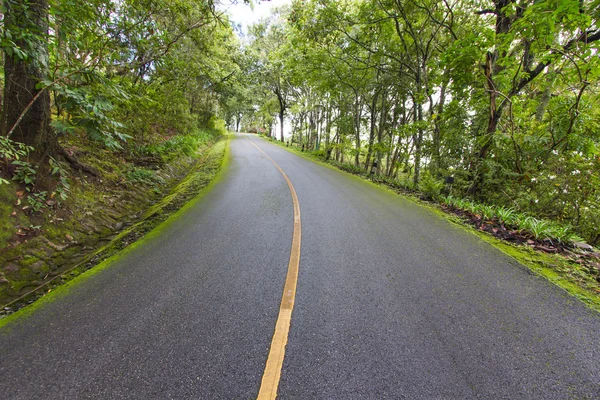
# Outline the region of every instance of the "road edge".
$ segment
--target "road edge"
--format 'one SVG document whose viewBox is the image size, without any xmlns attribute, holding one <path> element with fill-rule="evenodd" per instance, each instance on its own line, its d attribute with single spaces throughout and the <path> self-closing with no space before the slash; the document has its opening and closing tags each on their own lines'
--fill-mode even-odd
<svg viewBox="0 0 600 400">
<path fill-rule="evenodd" d="M 183 216 L 188 210 L 194 206 L 226 176 L 231 159 L 230 147 L 231 133 L 225 139 L 216 143 L 211 152 L 218 146 L 223 145 L 223 153 L 216 173 L 207 185 L 201 188 L 195 196 L 171 214 L 163 221 L 159 223 L 133 242 L 67 281 L 54 287 L 31 303 L 8 315 L 0 317 L 0 329 L 3 329 L 30 316 L 43 307 L 68 294 L 70 290 L 84 282 L 88 279 L 112 266 L 143 244 L 157 237 L 168 227 Z M 96 251 L 94 255 L 101 253 L 126 236 L 129 231 L 124 231 L 109 243 Z M 58 276 L 67 275 L 85 264 L 85 260 L 73 269 L 65 272 Z"/>
<path fill-rule="evenodd" d="M 388 187 L 348 172 L 289 147 L 278 141 L 272 141 L 265 138 L 266 142 L 273 144 L 297 156 L 355 179 L 379 189 L 401 197 L 427 210 L 469 233 L 474 234 L 480 240 L 490 245 L 505 255 L 513 259 L 529 271 L 541 277 L 567 293 L 572 297 L 583 303 L 586 307 L 600 314 L 600 295 L 595 294 L 558 274 L 555 269 L 568 265 L 567 261 L 558 256 L 536 252 L 526 247 L 506 243 L 459 220 L 456 216 L 443 212 L 440 207 L 430 203 L 426 203 L 412 196 L 392 190 Z"/>
</svg>

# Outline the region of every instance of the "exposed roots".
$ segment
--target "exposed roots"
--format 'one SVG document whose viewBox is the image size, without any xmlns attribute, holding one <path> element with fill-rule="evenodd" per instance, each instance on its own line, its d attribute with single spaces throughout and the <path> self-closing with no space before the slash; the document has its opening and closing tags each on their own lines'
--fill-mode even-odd
<svg viewBox="0 0 600 400">
<path fill-rule="evenodd" d="M 69 154 L 63 147 L 59 146 L 59 155 L 63 157 L 69 164 L 73 169 L 86 173 L 94 177 L 98 177 L 98 172 L 91 167 L 80 162 L 74 157 Z"/>
</svg>

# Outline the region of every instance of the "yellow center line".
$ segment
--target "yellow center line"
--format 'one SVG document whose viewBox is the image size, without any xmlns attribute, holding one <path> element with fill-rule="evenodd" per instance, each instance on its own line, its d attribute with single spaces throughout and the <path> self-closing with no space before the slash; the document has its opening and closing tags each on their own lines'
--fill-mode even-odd
<svg viewBox="0 0 600 400">
<path fill-rule="evenodd" d="M 283 292 L 281 304 L 269 353 L 263 375 L 257 399 L 261 400 L 274 399 L 277 397 L 277 391 L 281 373 L 290 326 L 292 312 L 294 305 L 298 275 L 300 257 L 301 241 L 301 220 L 299 203 L 296 192 L 293 185 L 288 177 L 275 161 L 253 142 L 245 137 L 245 138 L 271 161 L 282 175 L 287 183 L 292 197 L 294 212 L 294 224 L 291 249 L 286 280 Z"/>
</svg>

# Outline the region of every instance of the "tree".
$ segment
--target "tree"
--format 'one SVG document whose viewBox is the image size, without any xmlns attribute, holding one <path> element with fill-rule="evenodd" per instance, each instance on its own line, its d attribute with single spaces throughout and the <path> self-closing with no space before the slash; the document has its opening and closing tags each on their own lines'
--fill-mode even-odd
<svg viewBox="0 0 600 400">
<path fill-rule="evenodd" d="M 440 187 L 440 180 L 451 174 L 455 179 L 454 192 L 466 196 L 476 196 L 479 200 L 532 211 L 538 215 L 569 219 L 588 235 L 599 211 L 596 191 L 582 181 L 575 186 L 568 180 L 586 170 L 592 182 L 600 173 L 597 158 L 600 141 L 598 135 L 599 115 L 593 104 L 598 101 L 600 62 L 597 56 L 600 36 L 597 1 L 557 0 L 526 1 L 506 0 L 467 1 L 395 0 L 293 1 L 287 24 L 281 24 L 270 39 L 276 43 L 277 73 L 264 76 L 262 82 L 265 88 L 273 87 L 273 77 L 284 77 L 285 92 L 295 105 L 286 109 L 293 121 L 294 136 L 310 149 L 315 138 L 325 133 L 327 145 L 326 160 L 333 154 L 339 162 L 353 157 L 355 170 L 399 179 L 399 185 L 414 188 Z M 564 177 L 564 189 L 559 194 L 554 184 L 534 185 L 543 174 Z M 552 197 L 542 194 L 542 187 L 552 193 Z M 427 182 L 421 183 L 421 175 L 425 170 Z M 378 161 L 378 172 L 373 169 L 373 159 Z"/>
<path fill-rule="evenodd" d="M 42 0 L 5 0 L 4 5 L 4 48 L 5 52 L 4 73 L 5 78 L 4 93 L 4 103 L 2 115 L 2 134 L 13 140 L 34 148 L 33 157 L 40 162 L 57 153 L 58 147 L 55 136 L 50 126 L 51 121 L 50 100 L 49 92 L 40 83 L 48 77 L 49 58 L 47 37 L 48 33 L 48 0 Z"/>
</svg>

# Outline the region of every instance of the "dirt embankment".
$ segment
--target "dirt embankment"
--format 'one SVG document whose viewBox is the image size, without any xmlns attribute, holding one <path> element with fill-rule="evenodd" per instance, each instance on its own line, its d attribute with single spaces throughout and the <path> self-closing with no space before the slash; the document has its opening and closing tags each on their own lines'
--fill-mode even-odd
<svg viewBox="0 0 600 400">
<path fill-rule="evenodd" d="M 115 159 L 103 159 L 101 154 L 89 155 L 86 160 L 102 172 L 98 177 L 89 177 L 82 174 L 72 176 L 69 198 L 62 205 L 51 199 L 42 211 L 32 212 L 26 201 L 26 193 L 16 184 L 0 186 L 0 209 L 3 233 L 0 239 L 0 314 L 10 313 L 31 302 L 53 287 L 69 280 L 119 251 L 159 224 L 195 196 L 214 178 L 221 167 L 226 148 L 226 136 L 213 138 L 201 144 L 195 154 L 178 156 L 168 162 L 146 161 L 141 166 L 139 160 L 132 162 L 106 154 Z M 104 164 L 111 168 L 101 168 Z"/>
</svg>

